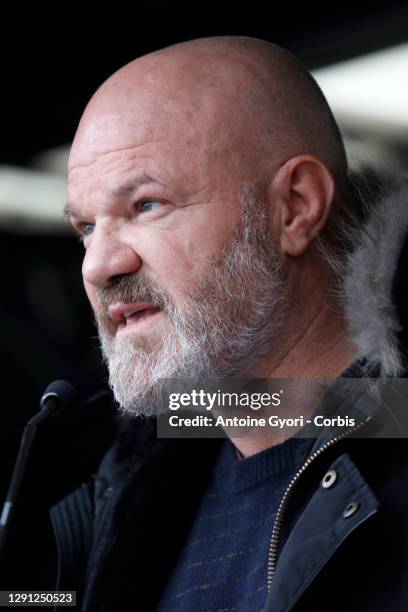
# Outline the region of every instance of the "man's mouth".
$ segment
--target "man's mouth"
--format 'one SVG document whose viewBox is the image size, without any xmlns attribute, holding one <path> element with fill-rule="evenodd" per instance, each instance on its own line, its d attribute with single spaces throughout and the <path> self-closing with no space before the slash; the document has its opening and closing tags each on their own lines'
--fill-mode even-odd
<svg viewBox="0 0 408 612">
<path fill-rule="evenodd" d="M 161 311 L 161 309 L 152 303 L 142 302 L 144 303 L 135 303 L 129 304 L 117 303 L 109 306 L 108 311 L 110 319 L 116 323 L 117 327 L 117 334 L 123 334 L 129 331 L 134 331 L 146 323 Z"/>
</svg>

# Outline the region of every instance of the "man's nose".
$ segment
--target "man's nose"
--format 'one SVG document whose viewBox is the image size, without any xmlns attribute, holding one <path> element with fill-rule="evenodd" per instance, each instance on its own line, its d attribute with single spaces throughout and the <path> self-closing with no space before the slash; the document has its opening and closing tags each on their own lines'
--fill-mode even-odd
<svg viewBox="0 0 408 612">
<path fill-rule="evenodd" d="M 113 278 L 117 276 L 137 272 L 141 265 L 141 258 L 132 246 L 111 233 L 107 234 L 105 232 L 95 229 L 85 253 L 82 269 L 82 272 L 84 281 L 98 288 L 105 288 L 109 286 Z"/>
</svg>

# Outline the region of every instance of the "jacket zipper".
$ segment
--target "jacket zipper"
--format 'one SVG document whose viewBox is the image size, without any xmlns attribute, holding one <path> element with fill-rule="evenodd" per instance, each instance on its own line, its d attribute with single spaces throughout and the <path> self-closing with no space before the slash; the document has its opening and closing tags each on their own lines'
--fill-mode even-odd
<svg viewBox="0 0 408 612">
<path fill-rule="evenodd" d="M 346 438 L 354 433 L 364 426 L 371 418 L 370 416 L 363 421 L 341 434 L 333 438 L 324 444 L 312 454 L 295 474 L 287 487 L 279 505 L 275 519 L 270 542 L 268 561 L 267 587 L 269 591 L 276 568 L 279 538 L 283 522 L 283 518 L 287 505 L 289 499 L 295 485 L 300 477 L 314 460 L 330 447 L 341 440 Z"/>
</svg>

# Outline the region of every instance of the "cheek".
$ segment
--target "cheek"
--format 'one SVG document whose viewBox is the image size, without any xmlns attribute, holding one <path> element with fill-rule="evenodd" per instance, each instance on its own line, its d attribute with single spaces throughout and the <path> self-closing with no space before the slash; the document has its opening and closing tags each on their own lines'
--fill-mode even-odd
<svg viewBox="0 0 408 612">
<path fill-rule="evenodd" d="M 197 232 L 182 232 L 174 233 L 171 239 L 151 241 L 149 247 L 150 255 L 146 254 L 144 260 L 147 274 L 152 274 L 161 285 L 172 292 L 176 291 L 185 294 L 200 278 L 204 270 L 208 267 L 208 263 L 218 254 L 225 245 L 226 240 L 224 235 L 217 235 L 213 233 L 210 237 L 202 226 Z"/>
<path fill-rule="evenodd" d="M 193 255 L 186 244 L 167 244 L 158 250 L 155 255 L 150 261 L 151 273 L 162 286 L 173 294 L 179 292 L 184 293 L 192 281 L 194 275 L 193 264 Z"/>
</svg>

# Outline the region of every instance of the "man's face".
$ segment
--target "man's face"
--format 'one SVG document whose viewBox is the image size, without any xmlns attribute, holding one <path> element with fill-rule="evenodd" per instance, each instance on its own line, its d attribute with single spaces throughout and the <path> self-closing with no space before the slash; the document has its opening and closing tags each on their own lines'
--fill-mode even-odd
<svg viewBox="0 0 408 612">
<path fill-rule="evenodd" d="M 268 230 L 268 220 L 260 189 L 242 190 L 244 174 L 242 164 L 225 148 L 224 137 L 197 124 L 186 124 L 186 116 L 172 112 L 172 123 L 150 110 L 135 119 L 102 113 L 91 122 L 70 160 L 69 186 L 73 224 L 82 235 L 86 251 L 83 266 L 84 285 L 97 319 L 103 352 L 109 367 L 110 379 L 116 398 L 125 410 L 148 414 L 155 411 L 159 381 L 165 377 L 213 377 L 246 374 L 270 349 L 270 341 L 278 326 L 283 298 L 281 269 Z"/>
</svg>

